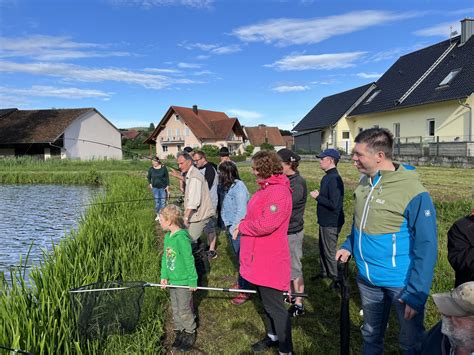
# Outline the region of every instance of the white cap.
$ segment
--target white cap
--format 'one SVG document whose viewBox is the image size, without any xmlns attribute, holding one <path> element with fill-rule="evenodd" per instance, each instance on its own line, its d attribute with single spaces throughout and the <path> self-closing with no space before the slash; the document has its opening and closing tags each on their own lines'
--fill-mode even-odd
<svg viewBox="0 0 474 355">
<path fill-rule="evenodd" d="M 456 316 L 461 317 L 474 315 L 474 280 L 460 285 L 451 291 L 449 292 L 433 294 L 432 297 L 440 313 L 447 316 Z"/>
</svg>

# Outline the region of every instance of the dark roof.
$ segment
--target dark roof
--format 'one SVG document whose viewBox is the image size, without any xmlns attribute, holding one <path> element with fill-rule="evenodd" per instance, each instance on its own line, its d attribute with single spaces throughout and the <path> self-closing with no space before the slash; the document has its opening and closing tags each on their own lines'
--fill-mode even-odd
<svg viewBox="0 0 474 355">
<path fill-rule="evenodd" d="M 123 137 L 130 140 L 134 140 L 136 138 L 140 135 L 140 132 L 136 130 L 133 129 L 131 130 L 122 131 L 121 133 Z"/>
<path fill-rule="evenodd" d="M 368 104 L 361 103 L 351 114 L 351 116 L 391 110 L 424 104 L 464 98 L 470 95 L 474 90 L 474 35 L 462 46 L 458 46 L 460 36 L 447 40 L 400 57 L 376 83 L 377 89 L 382 91 Z M 451 45 L 450 44 L 456 42 L 455 46 L 449 53 L 417 87 L 400 104 L 398 101 Z M 461 72 L 455 77 L 449 85 L 438 87 L 442 80 L 452 71 L 459 68 L 463 68 Z"/>
<path fill-rule="evenodd" d="M 233 131 L 240 134 L 245 139 L 245 134 L 237 118 L 230 118 L 223 112 L 197 109 L 197 113 L 191 108 L 175 106 L 171 106 L 151 135 L 146 139 L 144 143 L 154 144 L 153 142 L 161 131 L 165 128 L 167 122 L 173 113 L 177 114 L 186 124 L 198 139 L 226 140 L 230 133 Z"/>
<path fill-rule="evenodd" d="M 256 127 L 245 127 L 246 132 L 250 143 L 254 146 L 259 146 L 266 142 L 274 146 L 287 146 L 280 132 L 278 127 L 271 127 L 263 125 L 260 125 Z"/>
<path fill-rule="evenodd" d="M 374 84 L 370 83 L 360 87 L 329 96 L 323 98 L 293 129 L 293 131 L 301 131 L 322 128 L 334 125 L 350 108 L 361 96 L 367 92 L 367 90 Z"/>
<path fill-rule="evenodd" d="M 72 122 L 81 116 L 91 111 L 97 111 L 93 108 L 83 108 L 79 109 L 62 109 L 40 110 L 12 110 L 3 116 L 0 115 L 0 144 L 37 143 L 47 143 L 54 142 L 65 130 Z"/>
</svg>

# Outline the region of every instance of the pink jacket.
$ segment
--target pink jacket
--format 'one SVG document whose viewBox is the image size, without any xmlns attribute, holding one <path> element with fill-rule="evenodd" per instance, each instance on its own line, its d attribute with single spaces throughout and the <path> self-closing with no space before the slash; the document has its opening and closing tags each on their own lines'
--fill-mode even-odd
<svg viewBox="0 0 474 355">
<path fill-rule="evenodd" d="M 243 278 L 256 285 L 269 287 L 284 291 L 289 290 L 291 269 L 291 260 L 287 232 L 292 209 L 292 197 L 290 183 L 287 177 L 282 175 L 274 175 L 267 179 L 259 182 L 261 188 L 256 192 L 248 203 L 246 216 L 239 225 L 239 230 L 241 234 L 240 245 L 240 273 Z"/>
</svg>

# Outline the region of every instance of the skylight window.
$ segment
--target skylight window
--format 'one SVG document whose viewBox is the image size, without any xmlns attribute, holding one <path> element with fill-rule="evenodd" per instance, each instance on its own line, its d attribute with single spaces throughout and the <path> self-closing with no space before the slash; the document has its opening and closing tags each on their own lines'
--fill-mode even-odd
<svg viewBox="0 0 474 355">
<path fill-rule="evenodd" d="M 460 68 L 453 70 L 440 82 L 439 86 L 442 86 L 449 85 L 451 82 L 457 75 L 462 69 L 463 68 Z"/>
<path fill-rule="evenodd" d="M 371 103 L 374 99 L 381 91 L 382 90 L 377 90 L 373 92 L 365 102 L 364 105 Z"/>
</svg>

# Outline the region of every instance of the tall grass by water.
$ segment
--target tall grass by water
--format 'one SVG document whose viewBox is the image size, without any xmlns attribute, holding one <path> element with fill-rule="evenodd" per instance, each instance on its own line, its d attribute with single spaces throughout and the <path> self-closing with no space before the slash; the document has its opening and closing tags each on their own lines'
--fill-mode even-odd
<svg viewBox="0 0 474 355">
<path fill-rule="evenodd" d="M 72 311 L 68 290 L 81 285 L 101 281 L 121 279 L 126 280 L 142 280 L 159 282 L 159 252 L 157 248 L 151 200 L 130 204 L 93 204 L 87 211 L 77 231 L 72 233 L 61 241 L 45 259 L 42 265 L 32 270 L 30 274 L 31 285 L 26 285 L 21 276 L 17 274 L 15 279 L 0 292 L 0 345 L 41 354 L 48 353 L 89 353 L 158 352 L 161 348 L 160 339 L 163 329 L 162 318 L 165 293 L 155 290 L 146 291 L 140 327 L 133 336 L 110 336 L 105 342 L 93 341 L 80 342 L 76 322 L 76 316 Z M 110 176 L 104 181 L 106 188 L 106 197 L 94 202 L 99 202 L 148 199 L 145 180 L 136 177 L 123 175 Z M 136 339 L 147 338 L 146 344 Z"/>
</svg>

